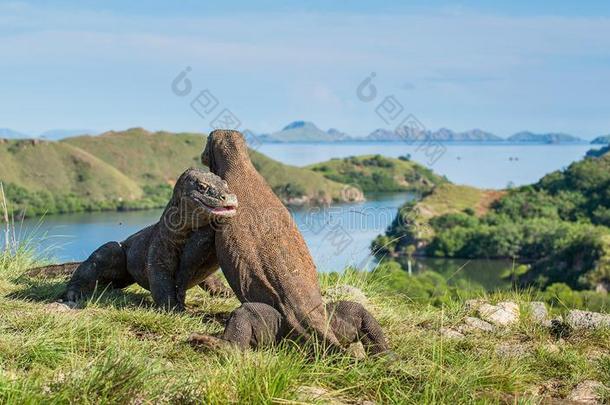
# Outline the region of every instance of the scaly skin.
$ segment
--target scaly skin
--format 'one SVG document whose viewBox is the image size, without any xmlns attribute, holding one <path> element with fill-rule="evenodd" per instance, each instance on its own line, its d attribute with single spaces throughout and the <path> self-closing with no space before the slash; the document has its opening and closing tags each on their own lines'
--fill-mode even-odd
<svg viewBox="0 0 610 405">
<path fill-rule="evenodd" d="M 205 227 L 200 230 L 195 230 L 187 242 L 180 260 L 180 270 L 176 277 L 181 278 L 177 285 L 184 286 L 184 279 L 188 280 L 184 289 L 184 287 L 178 292 L 178 296 L 184 295 L 186 291 L 195 281 L 200 279 L 202 274 L 207 274 L 215 271 L 218 267 L 213 238 L 214 233 L 209 227 Z M 26 274 L 31 277 L 57 277 L 61 276 L 65 277 L 72 276 L 75 271 L 83 262 L 71 262 L 67 263 L 57 264 L 32 268 Z M 232 290 L 226 286 L 216 274 L 211 274 L 197 285 L 213 296 L 229 297 L 233 294 Z M 185 302 L 183 298 L 180 302 Z"/>
<path fill-rule="evenodd" d="M 243 350 L 250 348 L 254 349 L 278 342 L 286 335 L 288 328 L 283 322 L 283 317 L 278 311 L 269 305 L 262 303 L 244 303 L 232 313 L 226 324 L 224 332 L 220 338 L 194 333 L 189 338 L 189 343 L 197 347 L 215 350 L 234 345 Z M 375 319 L 360 303 L 347 301 L 341 301 L 327 304 L 326 309 L 330 319 L 330 328 L 343 346 L 356 342 L 361 341 L 366 351 L 372 355 L 388 352 L 389 347 L 379 323 Z"/>
<path fill-rule="evenodd" d="M 166 309 L 183 310 L 186 290 L 198 284 L 221 293 L 218 280 L 205 280 L 219 267 L 214 250 L 214 231 L 209 222 L 233 217 L 236 212 L 237 200 L 234 194 L 230 194 L 226 182 L 214 175 L 197 169 L 189 169 L 182 174 L 175 185 L 172 197 L 159 221 L 129 237 L 124 242 L 110 242 L 97 249 L 87 260 L 78 265 L 68 284 L 65 299 L 69 301 L 75 301 L 99 288 L 110 286 L 114 288 L 123 288 L 136 282 L 142 287 L 151 291 L 155 304 Z M 66 264 L 67 269 L 75 264 Z"/>
<path fill-rule="evenodd" d="M 251 163 L 244 137 L 238 131 L 216 130 L 209 135 L 202 157 L 203 164 L 226 181 L 240 203 L 240 209 L 236 216 L 216 232 L 216 251 L 221 268 L 238 299 L 243 303 L 260 303 L 269 305 L 280 313 L 286 332 L 282 335 L 307 339 L 315 336 L 327 348 L 334 351 L 340 350 L 341 345 L 334 331 L 328 327 L 328 318 L 319 287 L 316 268 L 304 240 L 291 215 Z"/>
</svg>

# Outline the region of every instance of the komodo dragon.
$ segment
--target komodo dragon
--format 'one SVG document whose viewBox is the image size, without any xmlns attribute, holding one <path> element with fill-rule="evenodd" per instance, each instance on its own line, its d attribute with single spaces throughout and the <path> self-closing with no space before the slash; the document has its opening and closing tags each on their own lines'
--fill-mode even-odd
<svg viewBox="0 0 610 405">
<path fill-rule="evenodd" d="M 224 224 L 224 218 L 231 218 L 236 214 L 238 203 L 235 194 L 230 194 L 226 182 L 214 174 L 197 169 L 187 169 L 176 182 L 172 197 L 158 222 L 143 229 L 121 242 L 108 242 L 93 252 L 89 258 L 81 263 L 66 263 L 65 268 L 77 266 L 68 284 L 64 298 L 68 301 L 74 301 L 100 287 L 124 288 L 135 282 L 152 293 L 155 304 L 166 309 L 183 310 L 186 290 L 198 284 L 207 290 L 221 291 L 222 285 L 219 279 L 206 280 L 218 267 L 214 246 L 214 230 L 210 224 L 214 220 L 220 229 Z M 44 273 L 44 268 L 31 270 L 32 273 Z M 56 265 L 47 267 L 51 272 L 58 269 Z"/>
<path fill-rule="evenodd" d="M 288 332 L 287 326 L 284 324 L 282 315 L 274 308 L 264 303 L 244 303 L 237 309 L 233 311 L 226 324 L 225 330 L 220 338 L 194 333 L 189 337 L 189 344 L 210 349 L 219 349 L 233 345 L 241 349 L 255 348 L 279 342 Z M 330 328 L 339 340 L 341 344 L 345 346 L 358 341 L 362 342 L 366 351 L 371 354 L 376 354 L 388 352 L 389 348 L 381 327 L 374 317 L 359 303 L 347 301 L 339 301 L 332 303 L 326 304 L 326 310 L 330 320 Z"/>
<path fill-rule="evenodd" d="M 334 331 L 329 327 L 328 318 L 319 287 L 316 268 L 303 238 L 290 214 L 252 164 L 244 138 L 238 131 L 216 130 L 209 135 L 201 162 L 226 181 L 231 191 L 236 194 L 240 207 L 238 214 L 216 232 L 215 245 L 221 269 L 238 299 L 243 303 L 261 303 L 269 305 L 279 312 L 287 337 L 308 338 L 314 336 L 328 348 L 334 351 L 340 350 L 341 345 Z M 234 315 L 237 324 L 242 314 L 238 311 Z"/>
</svg>

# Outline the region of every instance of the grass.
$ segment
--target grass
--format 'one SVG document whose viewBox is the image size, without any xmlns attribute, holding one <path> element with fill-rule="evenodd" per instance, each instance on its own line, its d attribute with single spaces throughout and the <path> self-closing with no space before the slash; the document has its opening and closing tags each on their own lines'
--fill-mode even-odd
<svg viewBox="0 0 610 405">
<path fill-rule="evenodd" d="M 427 219 L 432 217 L 454 212 L 460 212 L 466 209 L 473 209 L 478 216 L 483 215 L 494 201 L 500 198 L 506 192 L 495 190 L 487 190 L 469 186 L 448 184 L 443 184 L 436 189 L 417 204 L 422 216 Z"/>
<path fill-rule="evenodd" d="M 123 291 L 100 291 L 77 310 L 61 311 L 51 305 L 61 294 L 67 280 L 31 278 L 24 271 L 34 264 L 30 252 L 20 250 L 0 255 L 0 403 L 243 403 L 260 404 L 283 403 L 327 403 L 334 401 L 349 403 L 370 400 L 380 403 L 488 403 L 537 401 L 536 393 L 557 398 L 565 397 L 577 383 L 591 378 L 610 385 L 610 332 L 606 331 L 577 334 L 558 342 L 544 329 L 532 323 L 526 314 L 512 331 L 472 336 L 459 340 L 444 339 L 438 332 L 441 327 L 458 324 L 467 314 L 463 303 L 455 299 L 439 307 L 387 292 L 382 279 L 372 280 L 363 274 L 350 272 L 320 276 L 323 291 L 343 283 L 363 289 L 369 300 L 368 307 L 380 321 L 399 360 L 380 358 L 354 359 L 347 356 L 312 356 L 311 351 L 291 342 L 263 350 L 243 352 L 200 353 L 186 344 L 186 338 L 193 331 L 216 333 L 222 330 L 221 319 L 239 303 L 234 299 L 212 298 L 202 291 L 190 290 L 187 298 L 188 312 L 180 315 L 160 312 L 153 308 L 149 293 L 135 286 Z M 488 296 L 490 300 L 511 299 L 522 303 L 530 298 L 527 294 L 505 292 Z M 523 347 L 524 355 L 508 356 L 498 354 L 501 347 Z"/>
</svg>

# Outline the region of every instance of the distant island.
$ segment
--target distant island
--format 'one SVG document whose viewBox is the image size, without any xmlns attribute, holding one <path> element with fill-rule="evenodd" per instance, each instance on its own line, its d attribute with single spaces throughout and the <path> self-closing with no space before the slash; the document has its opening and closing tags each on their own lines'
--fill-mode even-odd
<svg viewBox="0 0 610 405">
<path fill-rule="evenodd" d="M 522 131 L 505 138 L 480 129 L 474 129 L 460 132 L 445 128 L 441 128 L 435 131 L 424 129 L 420 131 L 408 126 L 401 126 L 392 130 L 381 128 L 375 130 L 366 135 L 354 136 L 335 128 L 324 130 L 318 127 L 312 122 L 300 120 L 289 123 L 280 130 L 269 133 L 259 133 L 249 129 L 242 130 L 247 137 L 255 138 L 261 143 L 284 143 L 369 142 L 415 142 L 429 139 L 441 142 L 517 143 L 530 144 L 605 144 L 610 144 L 610 135 L 600 136 L 590 142 L 580 137 L 563 133 L 535 133 L 528 131 Z M 0 128 L 0 139 L 16 139 L 33 138 L 47 140 L 60 140 L 85 135 L 98 135 L 97 131 L 82 129 L 57 129 L 46 131 L 36 135 L 29 135 L 25 133 L 7 128 Z"/>
<path fill-rule="evenodd" d="M 243 131 L 251 136 L 255 136 L 263 143 L 317 142 L 413 142 L 425 139 L 432 139 L 443 142 L 494 142 L 540 144 L 589 143 L 589 141 L 573 135 L 561 133 L 535 133 L 528 131 L 519 132 L 507 138 L 503 138 L 492 133 L 479 129 L 474 129 L 467 131 L 459 132 L 446 128 L 442 128 L 435 131 L 427 130 L 417 131 L 410 127 L 404 126 L 392 130 L 379 128 L 364 136 L 353 136 L 334 128 L 323 130 L 310 121 L 294 121 L 278 131 L 271 133 L 257 133 L 251 130 Z M 592 143 L 608 143 L 608 137 L 599 137 Z M 605 138 L 605 142 L 599 141 Z"/>
<path fill-rule="evenodd" d="M 601 136 L 594 139 L 591 143 L 594 144 L 601 144 L 605 145 L 606 144 L 610 144 L 610 135 L 604 135 L 606 136 Z"/>
<path fill-rule="evenodd" d="M 523 142 L 540 143 L 551 144 L 564 143 L 587 142 L 582 139 L 572 135 L 560 133 L 555 133 L 537 134 L 527 131 L 522 131 L 511 136 L 507 138 L 507 141 L 512 142 Z"/>
</svg>

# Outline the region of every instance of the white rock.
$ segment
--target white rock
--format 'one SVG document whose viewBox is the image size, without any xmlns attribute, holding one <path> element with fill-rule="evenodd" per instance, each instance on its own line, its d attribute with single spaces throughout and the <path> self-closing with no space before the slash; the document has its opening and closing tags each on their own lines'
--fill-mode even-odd
<svg viewBox="0 0 610 405">
<path fill-rule="evenodd" d="M 442 336 L 446 338 L 453 339 L 462 339 L 465 337 L 464 334 L 457 330 L 452 328 L 442 327 L 439 332 Z"/>
<path fill-rule="evenodd" d="M 586 404 L 595 404 L 600 403 L 601 397 L 599 391 L 603 389 L 604 385 L 600 382 L 591 380 L 587 380 L 578 384 L 566 399 L 577 403 Z"/>
<path fill-rule="evenodd" d="M 537 301 L 529 303 L 530 310 L 532 319 L 535 323 L 540 324 L 545 324 L 548 320 L 548 312 L 545 303 Z"/>
<path fill-rule="evenodd" d="M 470 299 L 465 302 L 465 306 L 468 312 L 469 311 L 478 311 L 478 310 L 482 305 L 487 303 L 487 301 L 482 299 Z"/>
<path fill-rule="evenodd" d="M 501 302 L 496 305 L 484 304 L 479 307 L 478 312 L 482 319 L 497 326 L 509 326 L 519 321 L 519 308 L 517 304 L 513 302 Z"/>
<path fill-rule="evenodd" d="M 566 318 L 566 323 L 574 329 L 597 329 L 603 327 L 610 327 L 610 315 L 593 312 L 578 310 L 571 310 L 568 314 Z"/>
<path fill-rule="evenodd" d="M 491 324 L 478 318 L 472 317 L 468 317 L 464 319 L 464 324 L 459 327 L 458 329 L 460 333 L 469 333 L 481 331 L 488 332 L 493 332 L 495 327 Z"/>
</svg>

